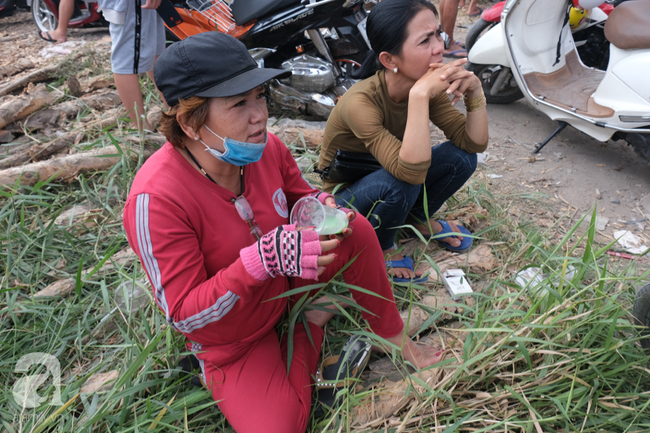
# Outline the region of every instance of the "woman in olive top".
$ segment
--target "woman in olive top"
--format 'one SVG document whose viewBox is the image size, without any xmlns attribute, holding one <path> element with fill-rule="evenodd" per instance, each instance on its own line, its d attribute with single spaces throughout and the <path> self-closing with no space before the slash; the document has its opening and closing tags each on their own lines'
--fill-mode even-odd
<svg viewBox="0 0 650 433">
<path fill-rule="evenodd" d="M 425 218 L 425 204 L 429 215 L 433 215 L 447 199 L 462 187 L 476 169 L 477 154 L 486 150 L 488 139 L 488 124 L 483 91 L 479 78 L 463 68 L 464 58 L 442 65 L 444 45 L 435 7 L 426 0 L 384 0 L 372 9 L 367 24 L 368 37 L 373 49 L 362 68 L 361 75 L 366 79 L 354 85 L 340 100 L 328 120 L 318 167 L 322 170 L 330 165 L 337 150 L 371 153 L 383 168 L 337 190 L 336 195 L 338 203 L 352 206 L 371 219 L 395 281 L 421 281 L 419 272 L 414 272 L 412 259 L 395 253 L 395 227 L 409 222 L 425 236 L 438 235 L 433 238 L 451 250 L 462 251 L 470 247 L 473 239 L 461 236 L 471 232 L 456 223 Z M 429 121 L 442 130 L 449 141 L 431 147 Z M 467 112 L 466 117 L 453 106 L 462 96 Z M 337 184 L 324 179 L 323 189 L 330 193 Z M 423 203 L 425 188 L 427 203 Z"/>
</svg>

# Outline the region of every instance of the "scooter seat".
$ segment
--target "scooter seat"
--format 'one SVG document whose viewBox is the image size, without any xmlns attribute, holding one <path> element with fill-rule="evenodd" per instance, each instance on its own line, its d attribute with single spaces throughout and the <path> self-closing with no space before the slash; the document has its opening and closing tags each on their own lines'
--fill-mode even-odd
<svg viewBox="0 0 650 433">
<path fill-rule="evenodd" d="M 300 4 L 300 0 L 234 0 L 230 5 L 232 10 L 233 16 L 237 25 L 243 25 L 250 21 L 261 17 L 267 14 L 294 4 Z"/>
<path fill-rule="evenodd" d="M 646 49 L 650 48 L 650 6 L 650 1 L 646 0 L 635 0 L 633 1 L 627 1 L 615 7 L 607 19 L 605 25 L 605 35 L 609 42 L 618 48 L 623 50 L 632 49 Z"/>
</svg>

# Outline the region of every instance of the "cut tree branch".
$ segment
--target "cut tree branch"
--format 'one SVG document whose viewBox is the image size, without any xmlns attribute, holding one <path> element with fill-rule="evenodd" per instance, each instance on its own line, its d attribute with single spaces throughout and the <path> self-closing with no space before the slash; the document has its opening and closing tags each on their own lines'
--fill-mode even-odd
<svg viewBox="0 0 650 433">
<path fill-rule="evenodd" d="M 12 167 L 32 161 L 36 162 L 45 159 L 50 156 L 75 143 L 77 139 L 81 139 L 90 133 L 98 130 L 102 130 L 117 123 L 118 117 L 112 116 L 107 118 L 91 122 L 84 126 L 82 130 L 77 130 L 69 132 L 58 138 L 49 142 L 32 146 L 20 152 L 0 160 L 0 169 L 4 169 Z"/>
<path fill-rule="evenodd" d="M 3 96 L 15 90 L 23 87 L 29 84 L 49 79 L 59 67 L 58 63 L 37 70 L 22 76 L 0 87 L 0 96 Z M 66 60 L 73 61 L 82 56 L 83 52 L 78 52 L 68 57 Z"/>
<path fill-rule="evenodd" d="M 0 66 L 0 77 L 7 76 L 11 76 L 21 72 L 24 70 L 33 68 L 34 64 L 28 59 L 24 58 L 20 58 L 15 62 L 2 66 Z"/>
<path fill-rule="evenodd" d="M 23 124 L 26 129 L 31 131 L 58 126 L 63 119 L 68 119 L 72 118 L 87 107 L 99 111 L 104 111 L 122 104 L 118 92 L 111 90 L 104 90 L 99 92 L 68 100 L 36 113 L 29 117 Z"/>
<path fill-rule="evenodd" d="M 54 103 L 58 96 L 54 93 L 49 92 L 44 84 L 39 84 L 27 94 L 20 95 L 0 105 L 0 130 L 10 123 L 23 118 L 38 110 L 45 105 Z"/>
<path fill-rule="evenodd" d="M 115 146 L 108 147 L 30 164 L 23 166 L 0 170 L 0 186 L 6 186 L 15 184 L 32 185 L 39 181 L 43 181 L 51 178 L 64 181 L 72 179 L 81 173 L 92 171 L 106 170 L 121 161 L 122 157 Z M 122 151 L 132 159 L 136 159 L 140 156 L 139 149 L 123 144 Z M 145 146 L 143 156 L 147 158 L 156 150 L 151 146 Z"/>
</svg>

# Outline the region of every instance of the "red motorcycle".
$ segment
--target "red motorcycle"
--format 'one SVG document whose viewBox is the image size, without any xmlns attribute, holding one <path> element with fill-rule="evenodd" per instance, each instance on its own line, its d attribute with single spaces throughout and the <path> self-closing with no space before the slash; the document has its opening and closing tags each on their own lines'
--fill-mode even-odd
<svg viewBox="0 0 650 433">
<path fill-rule="evenodd" d="M 52 31 L 56 29 L 58 25 L 58 20 L 59 0 L 32 0 L 31 8 L 34 21 L 40 31 L 47 32 Z M 67 27 L 76 28 L 87 26 L 108 26 L 101 13 L 97 11 L 98 5 L 96 1 L 80 0 L 75 0 L 75 9 Z"/>
</svg>

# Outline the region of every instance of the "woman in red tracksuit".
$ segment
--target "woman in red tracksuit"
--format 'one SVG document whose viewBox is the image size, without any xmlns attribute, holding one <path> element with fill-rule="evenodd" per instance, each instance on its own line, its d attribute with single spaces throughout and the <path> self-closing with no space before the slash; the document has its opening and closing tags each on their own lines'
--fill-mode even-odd
<svg viewBox="0 0 650 433">
<path fill-rule="evenodd" d="M 402 346 L 403 328 L 384 269 L 384 259 L 372 226 L 362 216 L 355 219 L 340 237 L 321 240 L 313 230 L 298 230 L 288 224 L 289 211 L 297 200 L 310 194 L 328 206 L 335 206 L 333 197 L 311 187 L 303 178 L 289 151 L 277 137 L 266 132 L 267 112 L 263 84 L 273 78 L 287 76 L 287 71 L 258 68 L 242 43 L 217 31 L 193 36 L 168 48 L 158 61 L 154 70 L 156 84 L 171 107 L 160 126 L 169 141 L 144 164 L 135 178 L 124 211 L 124 224 L 130 245 L 136 251 L 151 282 L 156 302 L 169 323 L 188 338 L 188 348 L 197 354 L 206 383 L 230 424 L 239 432 L 303 432 L 309 419 L 313 379 L 319 359 L 324 326 L 334 314 L 316 309 L 305 312 L 309 330 L 296 324 L 291 367 L 287 375 L 287 341 L 280 342 L 275 327 L 291 301 L 279 296 L 291 289 L 328 280 L 353 258 L 358 257 L 343 273 L 346 283 L 368 289 L 381 297 L 351 291 L 355 301 L 373 314 L 362 313 L 372 331 L 392 343 Z M 404 358 L 420 368 L 439 362 L 442 354 L 432 347 L 417 345 L 406 337 L 402 350 Z"/>
</svg>

